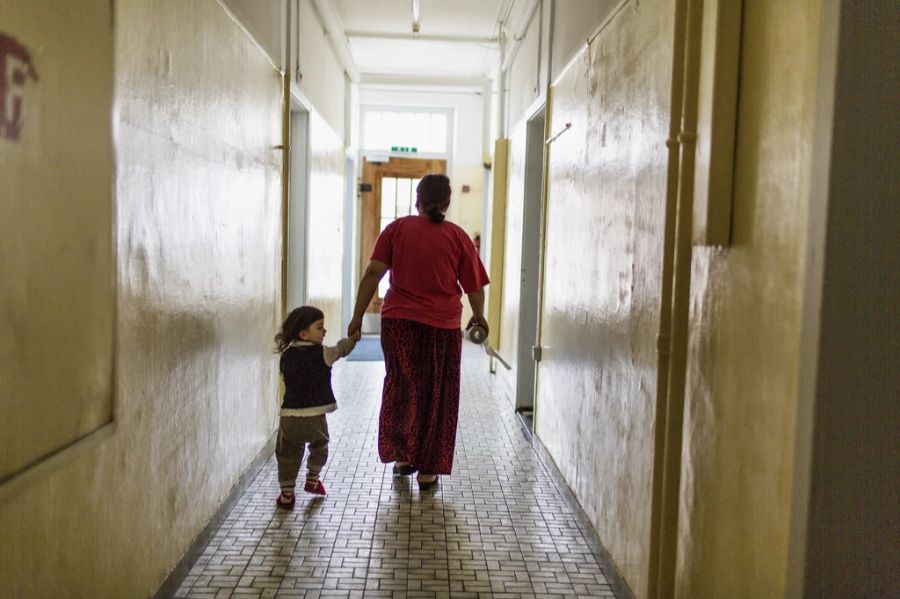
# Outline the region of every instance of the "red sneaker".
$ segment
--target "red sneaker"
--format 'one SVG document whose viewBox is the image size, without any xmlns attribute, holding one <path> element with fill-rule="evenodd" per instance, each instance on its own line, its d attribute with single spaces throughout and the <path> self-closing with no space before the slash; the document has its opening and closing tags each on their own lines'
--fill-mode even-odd
<svg viewBox="0 0 900 599">
<path fill-rule="evenodd" d="M 295 505 L 296 495 L 292 494 L 288 496 L 281 492 L 276 500 L 276 507 L 284 509 L 293 509 Z"/>
<path fill-rule="evenodd" d="M 304 487 L 305 492 L 317 495 L 323 496 L 327 495 L 325 488 L 320 479 L 315 481 L 307 481 Z"/>
</svg>

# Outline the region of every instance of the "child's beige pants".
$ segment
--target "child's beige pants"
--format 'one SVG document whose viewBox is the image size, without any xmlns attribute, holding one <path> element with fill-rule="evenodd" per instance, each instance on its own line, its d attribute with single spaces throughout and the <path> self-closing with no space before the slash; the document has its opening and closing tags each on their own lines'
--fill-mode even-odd
<svg viewBox="0 0 900 599">
<path fill-rule="evenodd" d="M 329 437 L 326 416 L 323 414 L 309 417 L 281 416 L 275 452 L 278 464 L 278 478 L 281 489 L 287 491 L 293 491 L 296 479 L 303 456 L 304 446 L 308 445 L 309 455 L 307 461 L 307 480 L 316 480 L 327 460 Z"/>
</svg>

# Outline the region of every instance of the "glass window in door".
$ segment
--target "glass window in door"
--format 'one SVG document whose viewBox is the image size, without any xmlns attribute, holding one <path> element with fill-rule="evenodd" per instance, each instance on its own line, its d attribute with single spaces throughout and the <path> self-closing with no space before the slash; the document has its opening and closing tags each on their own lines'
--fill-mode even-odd
<svg viewBox="0 0 900 599">
<path fill-rule="evenodd" d="M 383 177 L 381 187 L 381 197 L 380 232 L 384 230 L 389 224 L 398 218 L 415 214 L 415 195 L 420 179 L 387 177 Z M 384 277 L 379 284 L 378 297 L 383 299 L 389 286 L 389 277 Z"/>
</svg>

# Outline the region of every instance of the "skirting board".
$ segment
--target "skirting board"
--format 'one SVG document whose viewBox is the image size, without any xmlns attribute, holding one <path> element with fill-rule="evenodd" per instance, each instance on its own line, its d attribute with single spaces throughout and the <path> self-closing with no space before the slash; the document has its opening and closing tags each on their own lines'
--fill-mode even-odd
<svg viewBox="0 0 900 599">
<path fill-rule="evenodd" d="M 154 595 L 154 599 L 169 599 L 175 595 L 187 575 L 208 544 L 212 536 L 267 461 L 274 451 L 277 434 L 273 434 L 241 476 L 229 494 L 204 528 L 194 540 L 184 555 Z"/>
<path fill-rule="evenodd" d="M 634 599 L 634 595 L 616 569 L 607 551 L 602 544 L 593 526 L 544 445 L 540 440 L 526 425 L 524 421 L 520 419 L 521 429 L 522 434 L 530 441 L 542 464 L 554 482 L 560 494 L 569 506 L 575 516 L 576 522 L 583 535 L 603 574 L 618 599 Z"/>
</svg>

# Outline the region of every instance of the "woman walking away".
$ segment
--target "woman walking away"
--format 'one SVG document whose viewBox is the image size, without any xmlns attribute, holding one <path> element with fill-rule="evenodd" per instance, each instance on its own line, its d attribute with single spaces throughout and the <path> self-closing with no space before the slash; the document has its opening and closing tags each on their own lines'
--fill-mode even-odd
<svg viewBox="0 0 900 599">
<path fill-rule="evenodd" d="M 417 480 L 421 490 L 432 488 L 437 482 L 437 474 L 451 474 L 458 416 L 460 382 L 462 293 L 466 292 L 473 314 L 466 328 L 478 324 L 488 329 L 484 314 L 484 286 L 490 282 L 473 243 L 463 229 L 444 219 L 451 197 L 450 180 L 444 175 L 432 174 L 424 177 L 417 187 L 417 215 L 401 218 L 388 225 L 378 238 L 368 266 L 360 282 L 353 318 L 348 328 L 348 336 L 353 337 L 361 330 L 362 317 L 385 272 L 390 269 L 390 286 L 383 303 L 381 314 L 381 339 L 386 369 L 380 418 L 378 446 L 381 462 L 395 462 L 393 474 L 403 476 L 418 472 Z"/>
</svg>

